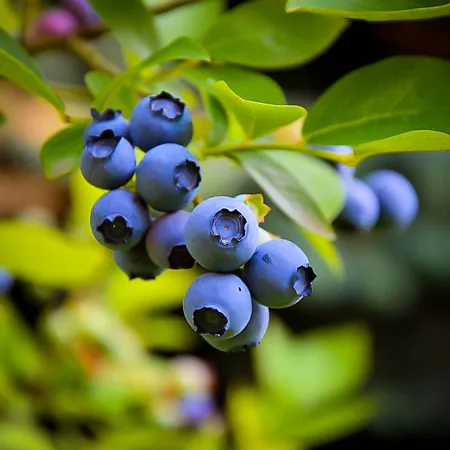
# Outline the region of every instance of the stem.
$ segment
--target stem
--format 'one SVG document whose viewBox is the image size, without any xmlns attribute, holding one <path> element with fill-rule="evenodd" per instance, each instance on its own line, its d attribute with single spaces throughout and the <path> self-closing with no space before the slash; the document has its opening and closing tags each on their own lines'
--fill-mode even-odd
<svg viewBox="0 0 450 450">
<path fill-rule="evenodd" d="M 193 206 L 195 207 L 199 205 L 203 200 L 198 194 L 194 197 L 194 198 L 192 202 Z"/>
<path fill-rule="evenodd" d="M 114 76 L 120 73 L 119 69 L 107 59 L 92 45 L 79 37 L 73 36 L 67 40 L 67 45 L 69 49 L 83 60 L 91 69 L 102 71 L 110 75 Z"/>
<path fill-rule="evenodd" d="M 203 153 L 207 156 L 211 156 L 228 155 L 233 156 L 233 154 L 242 151 L 274 150 L 278 150 L 291 151 L 317 157 L 350 166 L 354 166 L 358 160 L 352 155 L 341 155 L 332 153 L 328 151 L 316 150 L 310 149 L 298 144 L 266 143 L 254 143 L 250 142 L 248 143 L 243 143 L 232 146 L 228 146 L 226 145 L 203 149 Z"/>
<path fill-rule="evenodd" d="M 20 35 L 19 39 L 22 44 L 25 45 L 29 36 L 31 28 L 34 22 L 39 10 L 39 0 L 23 0 L 23 4 L 22 19 L 20 30 Z"/>
<path fill-rule="evenodd" d="M 165 80 L 171 79 L 183 74 L 183 71 L 187 69 L 196 67 L 200 65 L 202 61 L 190 59 L 191 60 L 186 60 L 176 63 L 171 67 L 163 68 L 150 75 L 145 78 L 144 82 L 147 84 L 153 84 L 160 81 Z"/>
<path fill-rule="evenodd" d="M 49 38 L 39 38 L 30 42 L 26 42 L 25 46 L 29 53 L 34 54 L 45 50 L 59 48 L 64 48 L 68 46 L 68 41 L 72 38 L 64 37 L 53 37 Z M 156 15 L 171 11 L 179 7 L 198 2 L 198 0 L 172 0 L 162 4 L 153 6 L 150 10 Z M 78 37 L 85 39 L 92 39 L 97 38 L 110 31 L 108 27 L 105 23 L 101 23 L 98 27 L 92 27 L 80 30 L 77 34 Z M 32 2 L 39 0 L 28 0 Z"/>
</svg>

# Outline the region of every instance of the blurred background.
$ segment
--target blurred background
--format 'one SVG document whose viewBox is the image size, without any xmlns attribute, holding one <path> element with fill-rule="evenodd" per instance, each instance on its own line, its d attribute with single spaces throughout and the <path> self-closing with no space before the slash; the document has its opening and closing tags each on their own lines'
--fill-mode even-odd
<svg viewBox="0 0 450 450">
<path fill-rule="evenodd" d="M 380 231 L 365 233 L 338 230 L 338 246 L 346 269 L 343 280 L 330 273 L 294 226 L 273 204 L 264 228 L 305 246 L 318 276 L 313 295 L 289 310 L 273 312 L 268 334 L 259 348 L 246 353 L 229 355 L 215 351 L 193 333 L 183 319 L 180 300 L 196 272 L 165 272 L 156 282 L 130 281 L 113 266 L 111 254 L 93 242 L 89 229 L 89 210 L 101 192 L 86 184 L 79 173 L 54 182 L 46 181 L 41 169 L 38 149 L 49 135 L 64 126 L 49 106 L 4 81 L 0 81 L 0 103 L 6 120 L 0 129 L 0 251 L 18 267 L 19 277 L 0 271 L 0 450 L 95 449 L 307 449 L 379 448 L 390 443 L 405 445 L 419 440 L 431 448 L 442 448 L 450 443 L 450 225 L 450 205 L 446 193 L 450 192 L 450 156 L 447 152 L 374 157 L 357 168 L 358 177 L 376 168 L 392 168 L 406 175 L 416 187 L 421 205 L 418 219 L 406 232 Z M 355 21 L 326 54 L 301 68 L 267 73 L 284 88 L 289 102 L 307 107 L 337 79 L 356 68 L 392 55 L 413 54 L 450 58 L 450 19 L 378 24 Z M 82 80 L 88 68 L 74 55 L 59 49 L 36 53 L 37 64 L 69 102 L 74 115 L 86 115 L 90 99 Z M 202 197 L 259 192 L 258 188 L 239 167 L 222 158 L 205 161 Z M 117 44 L 108 34 L 94 40 L 96 47 L 117 64 Z M 34 264 L 33 276 L 21 268 L 25 260 Z M 0 15 L 0 25 L 9 27 L 6 12 Z M 231 1 L 229 8 L 243 2 Z"/>
</svg>

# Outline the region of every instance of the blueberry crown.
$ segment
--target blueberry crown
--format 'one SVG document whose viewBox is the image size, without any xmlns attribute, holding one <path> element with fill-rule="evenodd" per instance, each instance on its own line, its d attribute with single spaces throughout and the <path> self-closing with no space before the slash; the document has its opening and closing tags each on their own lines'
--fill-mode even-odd
<svg viewBox="0 0 450 450">
<path fill-rule="evenodd" d="M 179 98 L 174 96 L 166 91 L 163 91 L 158 94 L 150 96 L 150 109 L 153 114 L 162 117 L 167 120 L 174 121 L 179 120 L 183 116 L 186 104 Z"/>
<path fill-rule="evenodd" d="M 122 112 L 121 110 L 107 109 L 102 113 L 100 113 L 97 109 L 93 108 L 92 107 L 90 112 L 92 117 L 94 121 L 99 122 L 110 121 L 116 119 Z"/>
</svg>

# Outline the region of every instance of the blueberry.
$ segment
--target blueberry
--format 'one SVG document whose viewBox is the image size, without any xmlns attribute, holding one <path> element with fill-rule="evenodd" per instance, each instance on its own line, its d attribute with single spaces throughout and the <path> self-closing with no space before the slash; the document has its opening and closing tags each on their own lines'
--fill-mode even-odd
<svg viewBox="0 0 450 450">
<path fill-rule="evenodd" d="M 90 226 L 95 238 L 104 246 L 113 250 L 125 250 L 137 245 L 147 231 L 150 223 L 150 213 L 143 201 L 138 195 L 125 189 L 119 189 L 108 192 L 99 198 L 92 208 L 90 220 Z"/>
<path fill-rule="evenodd" d="M 0 268 L 0 295 L 4 295 L 10 292 L 11 289 L 14 283 L 14 279 L 10 273 L 6 270 L 2 268 Z"/>
<path fill-rule="evenodd" d="M 185 224 L 190 214 L 185 211 L 178 211 L 164 215 L 152 222 L 146 239 L 148 253 L 151 259 L 157 264 L 162 267 L 173 269 L 185 269 L 192 268 L 196 263 L 188 251 L 185 243 L 184 232 Z"/>
<path fill-rule="evenodd" d="M 130 121 L 130 130 L 132 138 L 136 146 L 146 152 L 155 147 L 167 143 L 174 143 L 185 146 L 189 144 L 192 138 L 193 132 L 193 127 L 191 115 L 188 109 L 181 100 L 162 90 L 161 94 L 149 96 L 141 100 L 134 109 Z"/>
<path fill-rule="evenodd" d="M 338 223 L 359 230 L 370 230 L 375 226 L 379 218 L 380 209 L 378 199 L 373 190 L 364 182 L 356 178 L 344 181 L 345 197 L 345 202 L 344 207 L 338 219 Z"/>
<path fill-rule="evenodd" d="M 34 28 L 36 36 L 41 37 L 67 37 L 76 33 L 79 28 L 79 23 L 76 17 L 68 10 L 61 8 L 53 8 L 42 12 L 36 21 Z"/>
<path fill-rule="evenodd" d="M 234 271 L 250 259 L 257 246 L 259 237 L 259 227 L 255 216 L 248 206 L 238 199 L 222 196 L 207 199 L 195 207 L 187 221 L 185 229 L 186 244 L 190 253 L 199 264 L 209 270 L 223 272 Z"/>
<path fill-rule="evenodd" d="M 417 194 L 411 183 L 401 174 L 397 172 L 389 170 L 379 170 L 369 174 L 365 181 L 375 193 L 380 203 L 380 223 L 398 227 L 402 229 L 410 225 L 417 215 L 419 206 L 419 202 Z"/>
<path fill-rule="evenodd" d="M 232 274 L 206 273 L 198 277 L 190 286 L 184 298 L 183 307 L 185 317 L 189 324 L 197 333 L 211 335 L 224 339 L 233 337 L 240 333 L 246 326 L 250 320 L 252 309 L 251 295 L 245 283 L 238 277 Z"/>
<path fill-rule="evenodd" d="M 128 121 L 123 117 L 120 110 L 108 109 L 102 113 L 98 112 L 95 108 L 91 109 L 92 122 L 87 125 L 84 131 L 83 140 L 85 145 L 90 137 L 100 137 L 101 133 L 107 130 L 112 130 L 115 136 L 122 137 L 130 141 Z"/>
<path fill-rule="evenodd" d="M 118 267 L 129 276 L 130 280 L 136 278 L 140 278 L 146 280 L 153 280 L 165 270 L 157 265 L 150 259 L 146 249 L 145 240 L 143 240 L 135 246 L 127 250 L 114 251 L 114 259 Z"/>
<path fill-rule="evenodd" d="M 101 18 L 95 11 L 90 4 L 88 0 L 64 0 L 63 2 L 67 9 L 71 11 L 79 20 L 82 25 L 88 27 L 92 27 L 97 25 L 101 22 Z"/>
<path fill-rule="evenodd" d="M 203 336 L 206 341 L 212 346 L 217 349 L 224 352 L 233 353 L 239 352 L 258 345 L 266 332 L 269 324 L 269 308 L 253 300 L 252 301 L 252 314 L 249 322 L 242 332 L 232 338 L 226 339 L 219 339 L 213 336 Z"/>
<path fill-rule="evenodd" d="M 305 253 L 293 242 L 283 239 L 276 239 L 259 245 L 256 251 L 250 260 L 244 267 L 244 280 L 248 286 L 254 299 L 263 305 L 273 308 L 283 308 L 291 306 L 298 302 L 301 298 L 312 294 L 312 282 L 316 276 Z"/>
<path fill-rule="evenodd" d="M 190 203 L 196 195 L 201 181 L 201 169 L 195 157 L 183 146 L 176 144 L 163 144 L 153 149 L 144 156 L 137 168 L 136 175 L 136 182 L 137 190 L 144 200 L 153 208 L 159 211 L 168 212 L 182 209 Z"/>
<path fill-rule="evenodd" d="M 99 137 L 93 137 L 89 138 L 81 157 L 81 171 L 85 179 L 92 185 L 102 189 L 106 189 L 110 190 L 119 188 L 130 181 L 136 169 L 136 159 L 133 146 L 125 139 L 119 136 L 115 136 L 112 130 L 106 130 L 101 133 Z"/>
<path fill-rule="evenodd" d="M 202 393 L 194 392 L 192 393 L 188 393 L 182 396 L 179 402 L 179 410 L 184 421 L 186 423 L 193 426 L 202 424 L 213 414 L 216 408 L 216 405 L 212 396 L 207 393 Z"/>
</svg>

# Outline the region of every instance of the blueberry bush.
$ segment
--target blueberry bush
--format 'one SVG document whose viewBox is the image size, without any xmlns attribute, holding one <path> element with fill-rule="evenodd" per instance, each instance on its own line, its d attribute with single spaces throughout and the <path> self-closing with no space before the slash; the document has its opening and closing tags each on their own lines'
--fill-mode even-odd
<svg viewBox="0 0 450 450">
<path fill-rule="evenodd" d="M 450 3 L 439 0 L 368 0 L 341 2 L 334 0 L 250 0 L 230 9 L 223 0 L 76 0 L 55 2 L 23 1 L 24 9 L 6 0 L 0 2 L 0 76 L 51 105 L 63 126 L 43 143 L 39 157 L 47 179 L 68 180 L 72 198 L 71 215 L 64 227 L 13 219 L 0 222 L 0 401 L 0 449 L 90 449 L 292 449 L 313 447 L 355 431 L 370 420 L 378 404 L 373 394 L 362 389 L 371 369 L 370 334 L 360 323 L 313 331 L 299 337 L 291 334 L 276 315 L 276 310 L 307 303 L 321 274 L 309 261 L 317 257 L 338 279 L 345 272 L 336 244 L 336 231 L 347 228 L 358 234 L 379 228 L 398 233 L 411 225 L 419 211 L 418 193 L 405 176 L 391 170 L 372 171 L 364 179 L 356 178 L 355 167 L 374 155 L 449 150 L 450 62 L 430 56 L 394 56 L 345 74 L 308 108 L 287 103 L 283 90 L 267 73 L 308 63 L 324 54 L 348 28 L 351 20 L 378 21 L 426 20 L 450 15 Z M 214 349 L 233 356 L 250 351 L 257 383 L 233 385 L 226 393 L 224 416 L 214 400 L 215 372 L 203 361 L 190 356 L 162 357 L 158 352 L 187 352 L 197 346 L 196 333 Z M 210 161 L 242 170 L 260 188 L 253 193 L 235 192 L 232 185 L 218 195 L 204 196 Z M 87 66 L 83 86 L 61 86 L 56 69 L 43 74 L 38 56 L 49 51 L 67 51 Z M 50 305 L 41 308 L 38 324 L 25 324 L 11 301 L 14 279 L 26 280 Z M 272 232 L 264 223 L 272 207 L 302 235 L 302 246 Z M 98 42 L 108 37 L 117 51 L 107 55 Z M 56 302 L 47 290 L 64 289 L 64 302 Z M 184 318 L 170 312 L 182 306 Z"/>
</svg>

